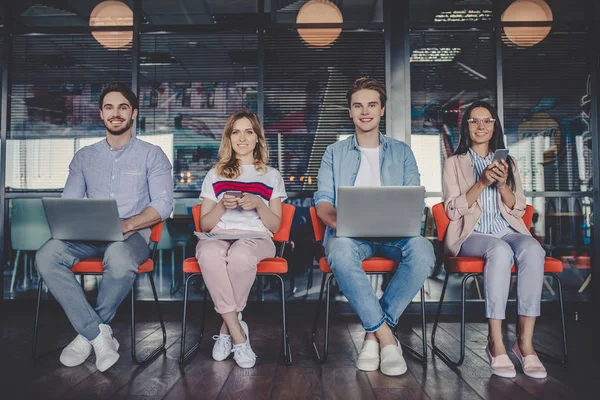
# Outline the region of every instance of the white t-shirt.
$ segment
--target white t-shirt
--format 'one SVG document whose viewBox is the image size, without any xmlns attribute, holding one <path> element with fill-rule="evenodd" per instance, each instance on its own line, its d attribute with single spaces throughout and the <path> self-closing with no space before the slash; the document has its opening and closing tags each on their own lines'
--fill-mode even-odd
<svg viewBox="0 0 600 400">
<path fill-rule="evenodd" d="M 381 186 L 380 163 L 380 150 L 379 146 L 376 148 L 367 148 L 359 147 L 361 154 L 361 160 L 354 186 Z"/>
<path fill-rule="evenodd" d="M 209 171 L 203 182 L 200 198 L 206 198 L 218 202 L 227 191 L 240 191 L 253 194 L 258 196 L 268 205 L 270 200 L 278 197 L 283 200 L 287 198 L 284 182 L 279 171 L 271 167 L 267 167 L 267 172 L 264 174 L 256 169 L 253 165 L 243 165 L 241 175 L 235 179 L 230 179 L 217 176 L 217 174 L 214 168 Z M 227 209 L 216 226 L 223 229 L 236 229 L 266 232 L 272 235 L 268 228 L 264 225 L 257 211 L 255 210 L 244 210 L 239 208 L 237 209 Z"/>
</svg>

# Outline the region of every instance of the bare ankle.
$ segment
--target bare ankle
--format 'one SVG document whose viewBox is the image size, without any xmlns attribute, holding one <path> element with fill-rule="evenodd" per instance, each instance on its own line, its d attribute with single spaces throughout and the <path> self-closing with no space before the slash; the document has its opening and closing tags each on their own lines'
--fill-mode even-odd
<svg viewBox="0 0 600 400">
<path fill-rule="evenodd" d="M 365 340 L 370 340 L 374 341 L 379 342 L 379 341 L 375 333 L 376 332 L 366 332 L 364 340 L 367 341 Z"/>
</svg>

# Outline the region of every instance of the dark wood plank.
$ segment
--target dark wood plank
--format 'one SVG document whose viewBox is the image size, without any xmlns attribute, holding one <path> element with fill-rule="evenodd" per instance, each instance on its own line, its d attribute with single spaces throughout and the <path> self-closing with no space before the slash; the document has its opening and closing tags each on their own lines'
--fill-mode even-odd
<svg viewBox="0 0 600 400">
<path fill-rule="evenodd" d="M 355 368 L 322 368 L 322 374 L 323 388 L 326 399 L 341 399 L 345 400 L 352 399 L 365 399 L 374 398 L 375 395 L 368 378 L 365 372 L 360 371 Z"/>
<path fill-rule="evenodd" d="M 481 398 L 473 388 L 463 379 L 461 375 L 437 358 L 432 358 L 432 352 L 430 346 L 428 350 L 429 356 L 428 361 L 425 365 L 405 352 L 405 360 L 407 361 L 409 373 L 414 377 L 428 397 L 432 399 L 457 400 L 477 400 Z M 413 328 L 413 334 L 405 334 L 401 335 L 404 343 L 420 351 L 422 330 L 421 332 L 420 323 L 418 327 Z M 443 348 L 455 345 L 455 343 L 442 335 L 436 337 L 437 344 Z M 430 336 L 431 326 L 428 326 L 428 333 Z"/>
<path fill-rule="evenodd" d="M 315 400 L 324 398 L 320 368 L 297 368 L 279 367 L 276 372 L 271 398 L 279 400 L 280 399 L 290 400 L 297 399 L 308 399 Z"/>
<path fill-rule="evenodd" d="M 378 400 L 394 400 L 398 399 L 409 400 L 424 400 L 429 398 L 421 389 L 411 388 L 404 388 L 402 389 L 375 389 L 375 395 Z"/>
<path fill-rule="evenodd" d="M 186 368 L 181 377 L 173 386 L 165 397 L 165 400 L 196 399 L 200 398 L 211 399 L 217 398 L 234 367 L 234 363 L 229 360 L 228 361 L 216 362 L 203 361 L 190 366 Z"/>
<path fill-rule="evenodd" d="M 224 400 L 228 399 L 235 400 L 242 400 L 249 399 L 264 400 L 269 399 L 270 393 L 273 383 L 273 376 L 240 375 L 230 374 L 218 398 Z"/>
<path fill-rule="evenodd" d="M 160 396 L 164 397 L 175 383 L 181 378 L 182 372 L 179 366 L 179 351 L 180 353 L 179 339 L 176 339 L 168 348 L 165 355 L 160 355 L 147 366 L 126 385 L 117 392 L 117 396 Z"/>
</svg>

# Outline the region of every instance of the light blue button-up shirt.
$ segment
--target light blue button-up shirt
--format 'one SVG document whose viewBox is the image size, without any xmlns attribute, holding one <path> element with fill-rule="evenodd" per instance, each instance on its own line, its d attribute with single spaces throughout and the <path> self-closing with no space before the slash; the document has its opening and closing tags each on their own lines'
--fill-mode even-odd
<svg viewBox="0 0 600 400">
<path fill-rule="evenodd" d="M 314 195 L 315 207 L 324 202 L 328 202 L 337 208 L 337 188 L 341 186 L 354 186 L 361 162 L 361 153 L 354 134 L 345 140 L 329 145 L 325 151 L 318 174 L 318 189 Z M 420 176 L 414 154 L 407 144 L 380 134 L 380 170 L 382 186 L 420 186 Z M 334 232 L 332 228 L 327 227 L 324 238 L 323 245 L 327 244 L 328 239 Z"/>
<path fill-rule="evenodd" d="M 498 190 L 495 184 L 485 188 L 479 197 L 482 213 L 475 230 L 477 232 L 491 234 L 499 233 L 509 226 L 509 223 L 505 220 L 500 211 L 498 200 Z M 471 149 L 468 150 L 473 164 L 475 176 L 477 181 L 480 179 L 483 172 L 487 166 L 491 164 L 494 155 L 491 151 L 485 158 L 480 156 Z"/>
<path fill-rule="evenodd" d="M 132 137 L 129 142 L 117 150 L 111 148 L 105 139 L 99 142 L 81 149 L 74 156 L 69 167 L 69 175 L 63 191 L 62 198 L 81 198 L 116 199 L 120 219 L 126 219 L 139 214 L 149 206 L 155 209 L 164 221 L 170 215 L 173 209 L 173 189 L 172 167 L 166 155 L 160 147 Z M 138 231 L 149 242 L 150 228 Z"/>
</svg>

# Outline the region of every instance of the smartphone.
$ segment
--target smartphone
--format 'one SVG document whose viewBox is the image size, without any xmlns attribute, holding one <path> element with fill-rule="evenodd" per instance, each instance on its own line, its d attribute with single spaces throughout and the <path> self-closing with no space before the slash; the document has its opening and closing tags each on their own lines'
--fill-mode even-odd
<svg viewBox="0 0 600 400">
<path fill-rule="evenodd" d="M 241 198 L 242 196 L 242 191 L 226 191 L 225 194 L 231 196 L 238 197 L 236 198 Z"/>
<path fill-rule="evenodd" d="M 492 160 L 492 162 L 497 161 L 499 161 L 498 162 L 502 160 L 506 161 L 508 157 L 509 151 L 509 149 L 497 149 L 494 154 L 494 156 Z"/>
</svg>

